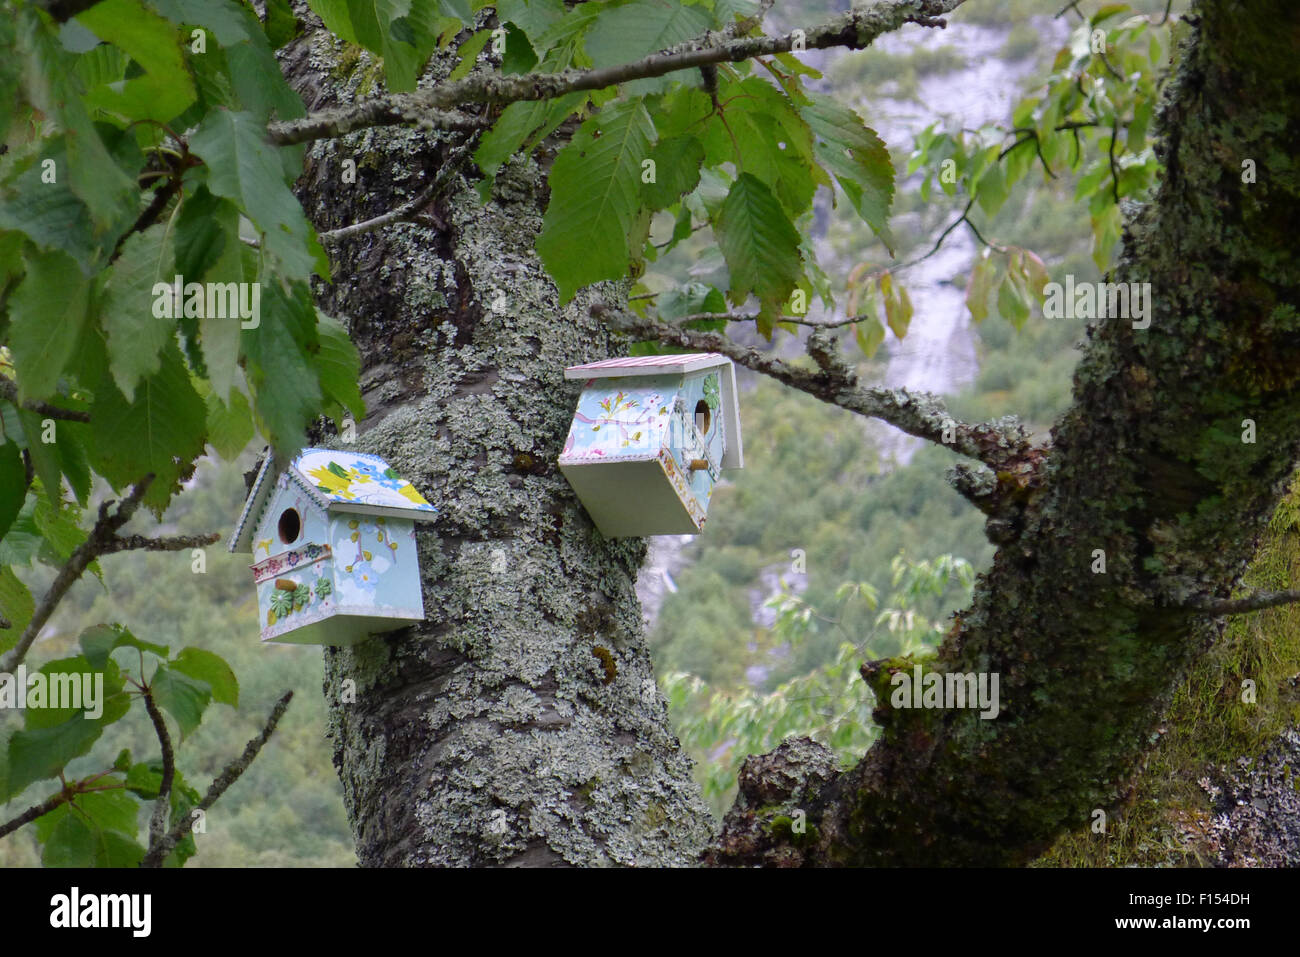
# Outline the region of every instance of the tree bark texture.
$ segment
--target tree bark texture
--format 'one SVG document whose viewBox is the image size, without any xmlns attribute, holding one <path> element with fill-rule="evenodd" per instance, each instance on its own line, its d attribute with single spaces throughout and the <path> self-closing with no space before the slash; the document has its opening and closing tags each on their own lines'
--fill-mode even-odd
<svg viewBox="0 0 1300 957">
<path fill-rule="evenodd" d="M 944 672 L 1000 674 L 1001 715 L 985 721 L 973 710 L 895 710 L 888 707 L 891 672 L 912 667 L 910 660 L 868 664 L 863 674 L 877 689 L 883 736 L 856 768 L 837 776 L 810 742 L 793 743 L 747 767 L 739 800 L 708 858 L 712 863 L 1006 865 L 1032 861 L 1063 829 L 1087 826 L 1095 809 L 1114 809 L 1171 693 L 1219 628 L 1187 606 L 1231 594 L 1285 488 L 1300 453 L 1300 269 L 1294 230 L 1300 219 L 1300 10 L 1288 3 L 1209 0 L 1193 8 L 1194 34 L 1182 53 L 1158 120 L 1164 177 L 1152 202 L 1129 219 L 1115 281 L 1152 282 L 1154 313 L 1149 329 L 1113 318 L 1092 328 L 1074 379 L 1072 406 L 1056 426 L 1044 461 L 1031 478 L 999 471 L 1001 508 L 987 525 L 1000 550 L 929 667 Z M 1256 442 L 1242 441 L 1246 418 L 1256 425 Z M 1242 182 L 1247 159 L 1256 165 L 1257 182 Z M 1105 553 L 1105 573 L 1093 572 L 1098 548 Z M 791 828 L 797 808 L 807 816 L 801 832 Z"/>
<path fill-rule="evenodd" d="M 367 417 L 352 448 L 380 454 L 438 507 L 438 518 L 418 532 L 426 621 L 349 649 L 326 649 L 326 689 L 334 754 L 362 865 L 671 865 L 692 862 L 712 835 L 712 824 L 657 689 L 633 585 L 645 552 L 641 540 L 607 541 L 596 531 L 555 465 L 579 391 L 562 377 L 565 366 L 619 354 L 580 296 L 563 308 L 533 248 L 545 202 L 545 147 L 537 159 L 520 159 L 502 170 L 493 199 L 482 205 L 462 167 L 419 219 L 343 240 L 331 249 L 335 279 L 317 298 L 324 310 L 345 319 L 362 356 Z M 310 147 L 299 189 L 306 209 L 321 231 L 365 220 L 402 204 L 428 185 L 469 136 L 392 128 L 366 131 Z M 285 68 L 310 110 L 346 102 L 374 75 L 375 63 L 334 40 L 317 24 L 285 57 Z M 357 163 L 356 184 L 344 183 L 341 164 L 350 157 Z M 435 57 L 424 85 L 451 69 Z M 620 288 L 605 288 L 601 294 L 626 299 Z"/>
</svg>

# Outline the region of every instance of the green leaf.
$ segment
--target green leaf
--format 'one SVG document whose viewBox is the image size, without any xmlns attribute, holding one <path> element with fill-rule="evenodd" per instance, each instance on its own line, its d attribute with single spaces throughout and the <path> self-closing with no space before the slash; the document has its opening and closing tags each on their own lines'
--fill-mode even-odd
<svg viewBox="0 0 1300 957">
<path fill-rule="evenodd" d="M 684 316 L 709 312 L 717 313 L 726 312 L 726 303 L 724 297 L 715 287 L 697 282 L 690 282 L 680 287 L 666 291 L 657 298 L 656 303 L 660 319 L 677 320 Z"/>
<path fill-rule="evenodd" d="M 26 472 L 18 446 L 12 441 L 6 441 L 0 448 L 0 539 L 2 539 L 21 510 L 27 493 Z"/>
<path fill-rule="evenodd" d="M 527 144 L 534 144 L 551 133 L 568 116 L 587 101 L 587 93 L 571 93 L 555 100 L 515 102 L 506 107 L 492 128 L 482 136 L 473 158 L 485 176 L 477 188 L 484 202 L 489 198 L 496 174 L 501 165 Z"/>
<path fill-rule="evenodd" d="M 27 708 L 24 712 L 25 727 L 29 729 L 51 728 L 72 719 L 91 720 L 82 717 L 91 710 L 108 709 L 109 700 L 122 694 L 124 687 L 117 664 L 110 662 L 100 669 L 93 669 L 85 656 L 74 656 L 46 662 L 37 672 L 44 677 L 46 699 L 40 705 Z M 61 699 L 65 695 L 77 702 L 76 706 L 54 707 L 56 688 Z M 91 676 L 89 687 L 83 677 L 87 675 Z"/>
<path fill-rule="evenodd" d="M 139 384 L 130 402 L 110 383 L 102 382 L 97 390 L 91 414 L 94 424 L 89 443 L 90 458 L 97 471 L 119 491 L 151 472 L 155 477 L 142 501 L 160 510 L 179 487 L 180 480 L 192 471 L 192 464 L 205 450 L 206 407 L 192 384 L 177 345 L 170 341 L 162 351 L 160 369 Z"/>
<path fill-rule="evenodd" d="M 308 355 L 321 347 L 316 330 L 316 311 L 306 284 L 295 284 L 288 293 L 274 280 L 263 283 L 263 321 L 254 329 L 244 329 L 241 334 L 241 348 L 246 360 L 246 373 L 253 400 L 253 409 L 261 432 L 278 450 L 293 451 L 300 446 L 305 427 L 320 411 L 322 396 L 318 375 Z"/>
<path fill-rule="evenodd" d="M 120 647 L 129 647 L 148 652 L 164 659 L 169 656 L 169 649 L 165 646 L 140 640 L 128 629 L 119 625 L 96 625 L 84 630 L 78 638 L 84 656 L 93 670 L 99 671 L 105 668 L 112 651 Z"/>
<path fill-rule="evenodd" d="M 646 184 L 644 171 L 642 177 L 642 196 L 645 203 L 652 210 L 664 209 L 677 202 L 681 196 L 694 190 L 700 180 L 700 166 L 705 156 L 703 145 L 693 136 L 681 136 L 662 140 L 651 150 L 648 158 L 654 161 L 655 182 Z"/>
<path fill-rule="evenodd" d="M 215 393 L 209 393 L 205 400 L 207 411 L 208 441 L 221 457 L 227 461 L 233 461 L 253 440 L 255 433 L 252 411 L 246 396 L 240 390 L 232 390 L 229 403 L 223 403 Z"/>
<path fill-rule="evenodd" d="M 1000 315 L 1007 320 L 1018 330 L 1022 328 L 1030 313 L 1028 298 L 1021 279 L 1009 269 L 999 287 L 997 302 Z"/>
<path fill-rule="evenodd" d="M 893 239 L 887 224 L 894 194 L 895 171 L 884 143 L 874 131 L 865 125 L 857 113 L 827 96 L 812 93 L 811 102 L 800 111 L 816 137 L 814 149 L 818 161 L 833 174 L 858 214 L 892 251 Z"/>
<path fill-rule="evenodd" d="M 207 168 L 207 186 L 212 193 L 236 202 L 245 216 L 262 232 L 266 249 L 278 259 L 287 276 L 306 279 L 314 268 L 319 248 L 297 200 L 286 184 L 277 150 L 265 140 L 265 130 L 252 113 L 215 110 L 190 138 L 191 151 L 205 161 Z"/>
<path fill-rule="evenodd" d="M 322 393 L 327 400 L 334 402 L 351 413 L 355 420 L 361 420 L 365 414 L 365 407 L 359 384 L 360 372 L 360 356 L 340 320 L 319 312 L 317 330 L 321 347 L 315 357 L 315 362 Z"/>
<path fill-rule="evenodd" d="M 883 342 L 885 337 L 884 327 L 877 318 L 873 317 L 858 321 L 854 325 L 855 337 L 860 349 L 868 358 L 872 357 Z"/>
<path fill-rule="evenodd" d="M 705 147 L 707 165 L 715 167 L 727 162 L 767 183 L 791 217 L 796 217 L 811 206 L 818 179 L 829 185 L 829 180 L 814 162 L 814 138 L 809 126 L 784 93 L 758 77 L 750 77 L 738 82 L 722 82 L 718 99 L 725 104 L 723 115 L 711 115 L 698 133 Z M 692 99 L 683 97 L 683 107 L 690 109 Z"/>
<path fill-rule="evenodd" d="M 64 804 L 36 821 L 37 837 L 43 844 L 42 865 L 46 867 L 107 868 L 137 867 L 146 850 L 134 840 L 140 806 L 130 795 L 119 789 L 79 794 L 75 799 L 76 809 Z M 109 784 L 118 783 L 118 779 L 110 777 L 103 780 Z"/>
<path fill-rule="evenodd" d="M 6 782 L 7 792 L 0 796 L 6 800 L 20 793 L 32 783 L 57 776 L 70 761 L 87 753 L 102 734 L 104 727 L 120 719 L 129 709 L 129 700 L 123 692 L 105 699 L 103 715 L 97 719 L 88 719 L 79 714 L 54 726 L 19 730 L 10 737 L 8 744 L 8 777 Z"/>
<path fill-rule="evenodd" d="M 741 173 L 731 187 L 713 228 L 730 272 L 729 298 L 738 306 L 753 292 L 763 303 L 777 309 L 787 300 L 801 277 L 800 238 L 777 199 L 766 185 L 748 173 Z"/>
<path fill-rule="evenodd" d="M 885 295 L 885 308 L 887 324 L 896 337 L 901 340 L 905 336 L 913 314 L 913 309 L 910 297 L 905 287 L 892 281 L 891 277 L 886 273 L 881 280 L 881 287 Z"/>
<path fill-rule="evenodd" d="M 268 41 L 275 50 L 288 44 L 299 32 L 299 25 L 288 0 L 266 0 L 266 17 L 264 28 Z"/>
<path fill-rule="evenodd" d="M 34 600 L 28 589 L 17 577 L 9 565 L 0 565 L 0 615 L 10 622 L 11 627 L 7 629 L 0 629 L 0 653 L 5 652 L 13 647 L 32 617 L 34 609 Z"/>
<path fill-rule="evenodd" d="M 138 213 L 138 192 L 135 182 L 118 164 L 106 146 L 87 109 L 77 80 L 74 57 L 64 50 L 52 32 L 29 7 L 20 12 L 18 47 L 25 59 L 23 88 L 28 102 L 47 116 L 55 118 L 66 132 L 67 156 L 66 174 L 71 191 L 85 204 L 99 233 L 120 220 L 124 212 Z"/>
<path fill-rule="evenodd" d="M 175 719 L 180 729 L 182 739 L 194 731 L 201 722 L 203 713 L 213 696 L 212 691 L 206 681 L 199 681 L 176 669 L 174 665 L 159 665 L 150 681 L 150 687 L 157 705 Z"/>
<path fill-rule="evenodd" d="M 175 24 L 189 26 L 201 26 L 211 31 L 216 37 L 219 44 L 226 47 L 253 39 L 257 30 L 256 19 L 245 16 L 246 11 L 234 0 L 149 0 L 151 5 Z"/>
<path fill-rule="evenodd" d="M 448 80 L 457 80 L 462 78 L 470 72 L 475 66 L 479 55 L 492 35 L 492 31 L 485 29 L 475 33 L 462 44 L 457 52 L 461 60 L 449 75 Z"/>
<path fill-rule="evenodd" d="M 988 316 L 988 297 L 991 290 L 995 269 L 993 262 L 987 255 L 981 255 L 977 259 L 969 280 L 965 295 L 965 302 L 975 323 L 981 322 Z"/>
<path fill-rule="evenodd" d="M 208 685 L 214 701 L 238 708 L 239 686 L 232 669 L 221 657 L 209 651 L 194 647 L 187 647 L 169 664 L 169 668 Z"/>
<path fill-rule="evenodd" d="M 159 371 L 161 350 L 176 333 L 176 320 L 155 317 L 153 309 L 155 282 L 172 282 L 172 253 L 166 224 L 156 224 L 143 232 L 132 234 L 123 244 L 121 254 L 108 275 L 102 310 L 102 320 L 107 339 L 110 372 L 118 388 L 128 400 L 132 399 L 138 381 Z"/>
<path fill-rule="evenodd" d="M 391 92 L 408 92 L 415 89 L 416 81 L 437 43 L 438 36 L 433 27 L 445 10 L 438 0 L 312 0 L 310 6 L 319 15 L 330 30 L 349 42 L 357 43 L 383 58 L 387 84 Z"/>
<path fill-rule="evenodd" d="M 47 398 L 55 394 L 60 376 L 80 344 L 86 322 L 90 285 L 68 254 L 58 251 L 43 252 L 29 250 L 26 260 L 27 270 L 23 280 L 9 299 L 11 322 L 9 346 L 13 353 L 22 397 Z"/>
<path fill-rule="evenodd" d="M 701 35 L 711 27 L 711 17 L 703 7 L 683 4 L 674 0 L 631 0 L 625 3 L 606 5 L 587 35 L 585 48 L 595 68 L 618 65 L 640 59 L 647 55 Z"/>
<path fill-rule="evenodd" d="M 102 0 L 79 14 L 77 19 L 102 39 L 127 53 L 138 67 L 131 77 L 122 82 L 91 89 L 86 99 L 87 106 L 133 120 L 145 119 L 167 121 L 184 111 L 197 97 L 194 83 L 185 63 L 181 37 L 173 24 L 144 6 L 141 0 Z"/>
<path fill-rule="evenodd" d="M 654 127 L 640 98 L 612 106 L 584 123 L 572 140 L 556 157 L 549 179 L 551 196 L 537 244 L 538 253 L 557 284 L 562 302 L 568 302 L 579 288 L 601 280 L 622 278 L 631 263 L 628 237 L 640 208 L 641 161 L 647 156 L 654 136 Z"/>
</svg>

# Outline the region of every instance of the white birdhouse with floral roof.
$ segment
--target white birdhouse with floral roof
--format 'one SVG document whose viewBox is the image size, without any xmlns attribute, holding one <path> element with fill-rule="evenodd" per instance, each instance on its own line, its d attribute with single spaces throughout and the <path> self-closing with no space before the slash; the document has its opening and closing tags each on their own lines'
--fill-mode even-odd
<svg viewBox="0 0 1300 957">
<path fill-rule="evenodd" d="M 705 524 L 711 495 L 724 470 L 744 467 L 733 363 L 723 355 L 708 353 L 619 358 L 566 368 L 565 378 L 584 381 L 575 413 L 558 465 L 600 531 L 608 538 L 665 534 L 696 534 Z"/>
<path fill-rule="evenodd" d="M 260 468 L 228 548 L 232 552 L 251 552 L 262 641 L 347 646 L 377 633 L 394 630 L 424 617 L 414 524 L 436 518 L 437 510 L 378 456 L 307 447 L 286 468 L 276 474 L 269 454 Z"/>
</svg>

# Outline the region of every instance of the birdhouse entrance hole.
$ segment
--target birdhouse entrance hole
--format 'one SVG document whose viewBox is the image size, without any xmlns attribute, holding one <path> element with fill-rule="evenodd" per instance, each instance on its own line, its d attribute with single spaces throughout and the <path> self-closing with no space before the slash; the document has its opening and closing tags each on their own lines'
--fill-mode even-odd
<svg viewBox="0 0 1300 957">
<path fill-rule="evenodd" d="M 300 515 L 296 509 L 290 508 L 281 513 L 278 523 L 278 534 L 281 541 L 285 544 L 290 544 L 298 539 L 302 526 Z"/>
<path fill-rule="evenodd" d="M 694 414 L 696 427 L 701 435 L 707 435 L 711 421 L 711 414 L 710 409 L 706 401 L 700 400 L 696 405 Z"/>
</svg>

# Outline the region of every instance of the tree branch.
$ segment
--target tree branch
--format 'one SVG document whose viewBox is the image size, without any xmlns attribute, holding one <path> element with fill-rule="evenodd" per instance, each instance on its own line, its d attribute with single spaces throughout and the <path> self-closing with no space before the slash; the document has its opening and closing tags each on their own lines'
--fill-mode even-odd
<svg viewBox="0 0 1300 957">
<path fill-rule="evenodd" d="M 868 8 L 855 9 L 797 35 L 730 38 L 726 32 L 711 32 L 670 52 L 657 53 L 630 63 L 596 69 L 572 69 L 554 73 L 529 73 L 516 75 L 476 74 L 408 94 L 390 94 L 347 107 L 317 112 L 296 120 L 276 122 L 267 128 L 272 143 L 286 145 L 339 136 L 362 128 L 411 123 L 441 129 L 474 129 L 486 124 L 486 119 L 468 116 L 458 110 L 469 103 L 497 104 L 557 98 L 571 92 L 598 90 L 635 80 L 726 62 L 735 62 L 791 51 L 800 40 L 804 49 L 865 48 L 882 35 L 910 23 L 931 27 L 947 26 L 940 17 L 961 5 L 965 0 L 881 0 Z"/>
<path fill-rule="evenodd" d="M 1019 470 L 1027 460 L 1036 460 L 1041 451 L 1032 445 L 1024 428 L 1012 419 L 976 424 L 957 422 L 947 412 L 942 399 L 933 395 L 905 390 L 861 386 L 856 374 L 836 352 L 826 329 L 817 329 L 808 341 L 808 350 L 819 368 L 808 370 L 734 342 L 719 334 L 692 330 L 618 310 L 599 300 L 591 306 L 592 314 L 603 321 L 613 330 L 636 338 L 725 355 L 737 363 L 829 403 L 869 417 L 878 418 L 911 435 L 939 444 L 986 464 L 996 471 Z"/>
<path fill-rule="evenodd" d="M 1224 616 L 1252 612 L 1300 601 L 1300 590 L 1293 589 L 1278 591 L 1260 591 L 1244 597 L 1235 599 L 1209 600 L 1191 604 L 1184 607 L 1214 616 Z"/>
<path fill-rule="evenodd" d="M 112 548 L 117 532 L 135 513 L 154 478 L 151 472 L 134 485 L 112 514 L 108 513 L 113 501 L 106 501 L 100 505 L 97 519 L 86 540 L 76 548 L 34 610 L 32 617 L 15 645 L 0 661 L 0 671 L 11 672 L 22 662 L 35 639 L 63 597 L 92 561 Z"/>
<path fill-rule="evenodd" d="M 142 686 L 142 693 L 146 709 L 152 723 L 161 748 L 163 768 L 159 791 L 150 820 L 149 831 L 149 848 L 154 848 L 163 839 L 167 821 L 167 814 L 170 804 L 169 800 L 174 778 L 175 767 L 173 746 L 163 717 L 156 704 L 151 689 L 147 686 Z"/>
<path fill-rule="evenodd" d="M 241 755 L 229 764 L 214 781 L 203 798 L 193 810 L 207 811 L 247 769 L 275 730 L 293 697 L 293 692 L 289 691 L 282 696 L 272 710 L 265 725 L 259 734 L 249 741 Z M 153 868 L 160 867 L 167 856 L 184 837 L 191 825 L 190 820 L 180 820 L 156 843 L 151 841 L 150 849 L 142 860 L 140 866 Z"/>
<path fill-rule="evenodd" d="M 21 827 L 43 816 L 72 799 L 74 792 L 70 787 L 66 787 L 43 802 L 29 808 L 14 818 L 0 825 L 0 838 L 4 838 Z"/>
<path fill-rule="evenodd" d="M 181 551 L 215 544 L 222 536 L 218 533 L 187 536 L 172 536 L 153 538 L 139 535 L 115 536 L 108 541 L 98 554 L 103 555 L 132 550 L 167 551 Z"/>
<path fill-rule="evenodd" d="M 89 413 L 82 411 L 70 410 L 51 405 L 45 402 L 31 399 L 19 401 L 17 386 L 13 381 L 0 376 L 0 398 L 8 400 L 24 409 L 34 412 L 46 417 L 60 420 L 87 423 L 91 421 Z"/>
</svg>

